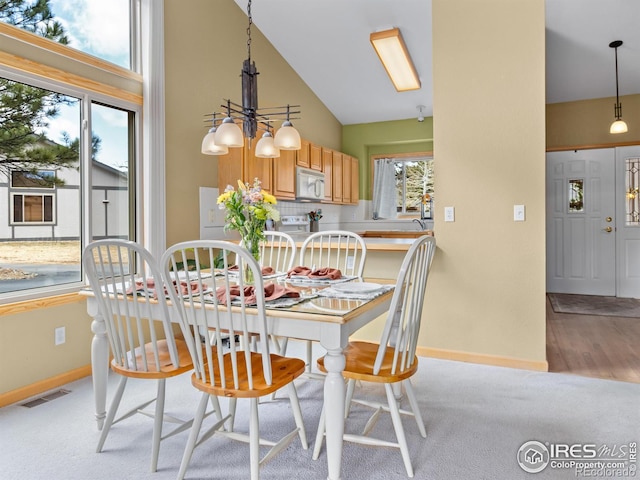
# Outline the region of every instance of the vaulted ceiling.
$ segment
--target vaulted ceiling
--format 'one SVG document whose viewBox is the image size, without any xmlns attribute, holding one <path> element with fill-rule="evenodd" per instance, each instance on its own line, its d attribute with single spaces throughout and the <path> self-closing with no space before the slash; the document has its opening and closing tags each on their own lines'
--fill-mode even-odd
<svg viewBox="0 0 640 480">
<path fill-rule="evenodd" d="M 252 4 L 253 22 L 343 125 L 413 118 L 418 116 L 417 105 L 424 105 L 424 116 L 432 116 L 432 77 L 431 0 L 254 0 Z M 615 96 L 615 69 L 614 50 L 607 45 L 614 40 L 623 40 L 624 44 L 618 50 L 620 95 L 640 94 L 640 0 L 546 0 L 546 102 L 553 103 Z M 369 41 L 370 32 L 399 26 L 421 79 L 422 87 L 416 91 L 396 93 Z M 247 0 L 234 0 L 246 12 Z"/>
</svg>

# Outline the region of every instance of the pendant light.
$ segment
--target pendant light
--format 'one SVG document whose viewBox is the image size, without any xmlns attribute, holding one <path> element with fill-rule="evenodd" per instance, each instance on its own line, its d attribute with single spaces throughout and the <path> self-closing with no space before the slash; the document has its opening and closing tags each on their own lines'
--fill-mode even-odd
<svg viewBox="0 0 640 480">
<path fill-rule="evenodd" d="M 227 109 L 227 115 L 217 130 L 215 137 L 216 144 L 222 146 L 238 148 L 244 146 L 244 141 L 242 133 L 239 127 L 234 121 L 231 115 L 231 102 L 228 100 Z"/>
<path fill-rule="evenodd" d="M 208 132 L 203 139 L 201 149 L 201 153 L 208 155 L 223 155 L 228 153 L 228 146 L 219 145 L 215 143 L 215 135 L 217 130 L 216 125 L 216 115 L 214 112 L 213 117 L 213 126 Z"/>
<path fill-rule="evenodd" d="M 271 134 L 268 128 L 260 140 L 257 143 L 255 149 L 255 156 L 261 158 L 276 158 L 280 157 L 280 150 L 275 146 L 274 142 L 274 138 Z"/>
<path fill-rule="evenodd" d="M 613 134 L 626 133 L 628 130 L 627 124 L 621 119 L 621 110 L 622 108 L 619 99 L 618 71 L 617 49 L 624 43 L 620 40 L 617 40 L 610 43 L 608 46 L 615 49 L 615 62 L 616 84 L 616 103 L 614 107 L 614 115 L 616 120 L 611 124 L 610 129 L 610 133 Z"/>
<path fill-rule="evenodd" d="M 286 119 L 283 123 L 281 127 L 276 133 L 274 140 L 274 144 L 276 148 L 284 150 L 297 150 L 301 149 L 301 139 L 299 134 L 290 121 L 290 106 L 287 105 Z"/>
</svg>

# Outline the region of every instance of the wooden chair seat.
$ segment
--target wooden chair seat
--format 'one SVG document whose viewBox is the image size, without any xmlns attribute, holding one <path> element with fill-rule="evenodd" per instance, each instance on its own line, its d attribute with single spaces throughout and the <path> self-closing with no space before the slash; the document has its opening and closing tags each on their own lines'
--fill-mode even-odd
<svg viewBox="0 0 640 480">
<path fill-rule="evenodd" d="M 192 376 L 192 383 L 194 387 L 204 392 L 217 396 L 244 398 L 257 398 L 268 395 L 285 386 L 302 374 L 305 368 L 305 363 L 302 359 L 284 357 L 274 354 L 270 355 L 273 374 L 271 385 L 267 384 L 262 373 L 263 369 L 262 354 L 251 352 L 251 369 L 253 373 L 253 390 L 249 386 L 247 365 L 243 356 L 239 356 L 237 366 L 238 383 L 237 387 L 228 384 L 233 377 L 232 355 L 226 353 L 223 358 L 225 374 L 227 381 L 227 386 L 223 387 L 219 375 L 212 384 L 209 374 L 203 381 L 195 375 Z M 217 359 L 214 359 L 214 370 L 218 370 Z"/>
<path fill-rule="evenodd" d="M 174 365 L 171 361 L 168 344 L 166 339 L 162 339 L 157 342 L 159 368 L 156 364 L 152 343 L 145 344 L 145 351 L 146 363 L 148 370 L 144 369 L 145 362 L 140 348 L 136 348 L 135 367 L 131 365 L 127 368 L 112 361 L 111 366 L 112 370 L 121 375 L 133 378 L 155 379 L 168 378 L 193 370 L 193 365 L 190 353 L 186 344 L 183 340 L 175 339 L 175 344 L 177 348 L 179 365 Z"/>
<path fill-rule="evenodd" d="M 417 372 L 418 362 L 415 356 L 411 366 L 405 370 L 392 373 L 394 358 L 394 350 L 387 347 L 379 373 L 374 374 L 374 366 L 380 345 L 376 343 L 364 342 L 350 342 L 344 352 L 346 359 L 346 364 L 343 373 L 344 378 L 377 383 L 394 383 L 402 381 L 410 377 Z M 324 366 L 324 357 L 320 357 L 317 362 L 319 369 L 325 373 L 327 372 Z"/>
</svg>

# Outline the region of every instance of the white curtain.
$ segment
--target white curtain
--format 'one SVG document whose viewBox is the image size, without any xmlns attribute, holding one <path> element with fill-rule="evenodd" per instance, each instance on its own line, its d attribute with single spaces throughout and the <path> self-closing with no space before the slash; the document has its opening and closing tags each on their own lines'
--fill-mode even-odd
<svg viewBox="0 0 640 480">
<path fill-rule="evenodd" d="M 395 173 L 394 159 L 378 159 L 374 161 L 374 178 L 372 208 L 373 206 L 373 218 L 378 219 L 382 218 L 389 219 L 393 219 L 397 217 L 396 198 Z"/>
</svg>

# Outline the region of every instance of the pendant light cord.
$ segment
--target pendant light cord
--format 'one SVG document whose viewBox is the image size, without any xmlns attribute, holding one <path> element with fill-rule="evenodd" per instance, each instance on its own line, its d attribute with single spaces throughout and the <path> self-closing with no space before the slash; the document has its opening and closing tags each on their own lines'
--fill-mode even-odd
<svg viewBox="0 0 640 480">
<path fill-rule="evenodd" d="M 249 0 L 248 3 L 247 11 L 248 17 L 248 21 L 249 21 L 247 29 L 247 52 L 248 58 L 250 61 L 251 57 L 251 40 L 252 42 L 251 35 L 252 18 L 251 9 L 251 0 Z"/>
</svg>

